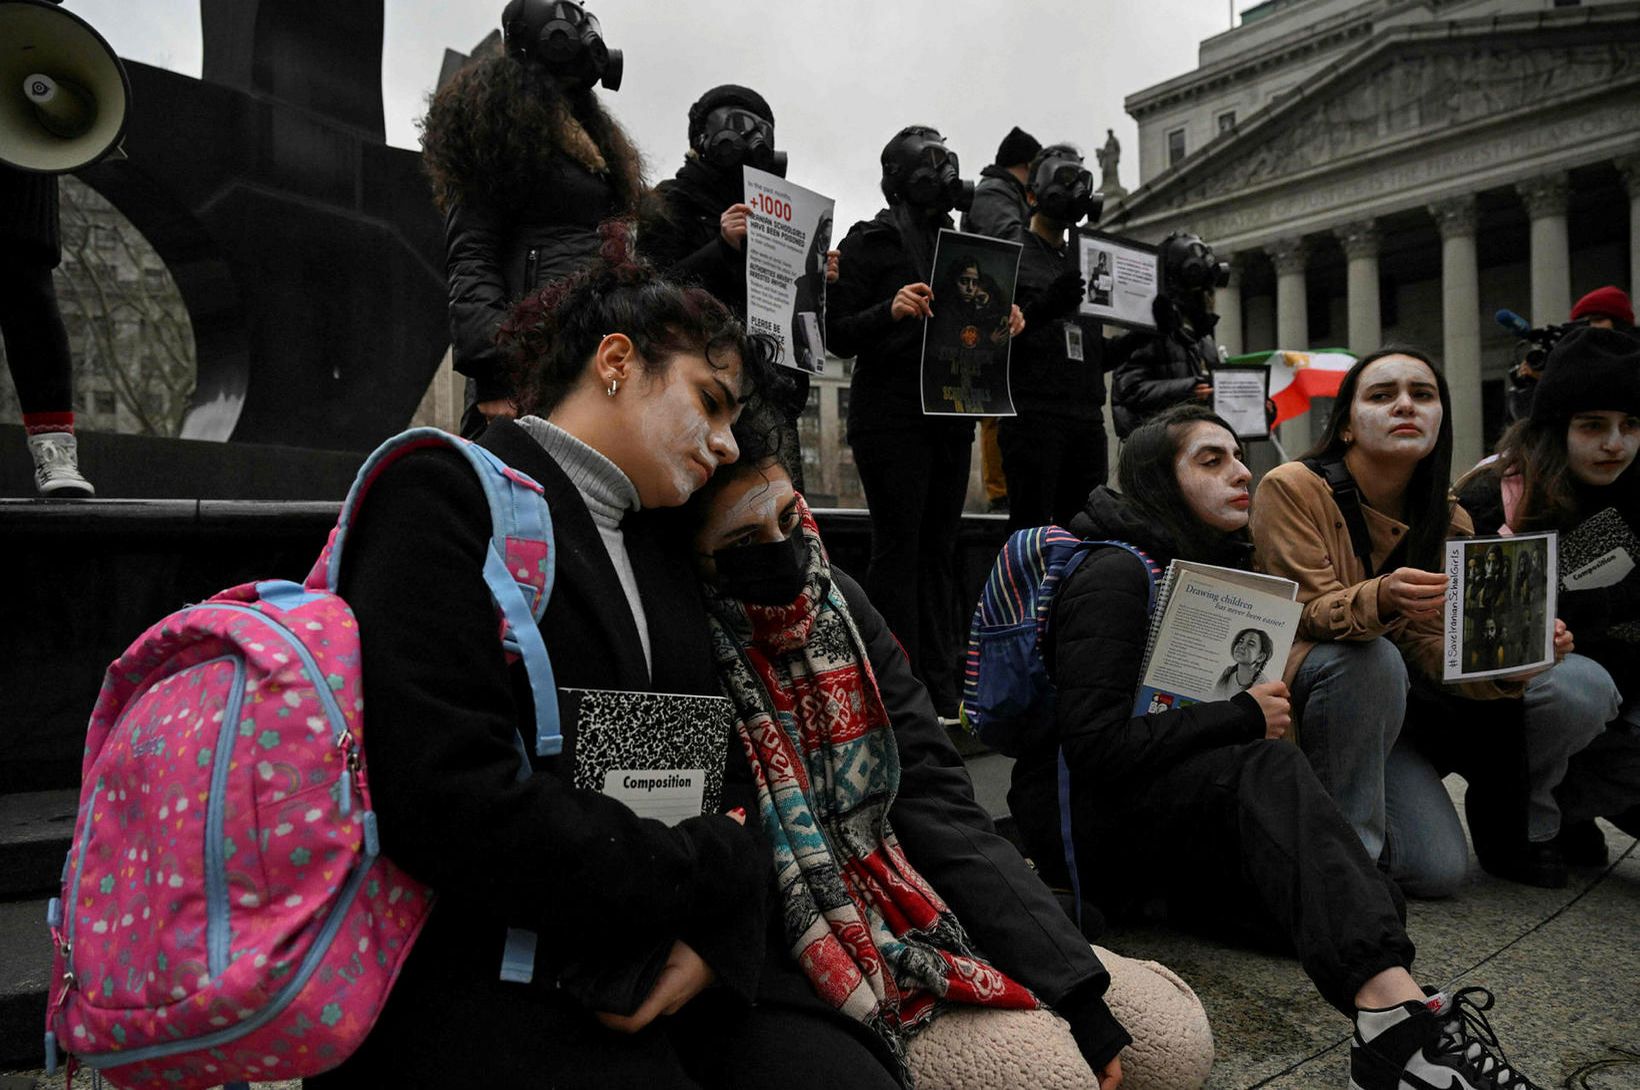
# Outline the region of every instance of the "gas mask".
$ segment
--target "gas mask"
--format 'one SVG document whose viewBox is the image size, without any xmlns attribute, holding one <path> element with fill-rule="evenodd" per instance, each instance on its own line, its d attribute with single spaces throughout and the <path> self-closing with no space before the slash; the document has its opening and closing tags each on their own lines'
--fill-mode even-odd
<svg viewBox="0 0 1640 1090">
<path fill-rule="evenodd" d="M 799 528 L 788 539 L 772 542 L 735 546 L 715 551 L 712 555 L 716 568 L 718 589 L 725 595 L 749 604 L 769 606 L 787 606 L 795 602 L 804 587 L 808 557 L 807 540 Z"/>
<path fill-rule="evenodd" d="M 916 207 L 939 213 L 955 210 L 966 211 L 973 204 L 974 184 L 961 180 L 957 155 L 946 148 L 939 133 L 929 128 L 914 128 L 905 131 L 883 150 L 881 161 L 886 191 Z"/>
<path fill-rule="evenodd" d="M 618 90 L 622 80 L 623 60 L 621 51 L 608 49 L 598 19 L 573 0 L 510 0 L 502 14 L 504 41 L 508 55 L 521 62 L 540 66 L 553 76 L 567 79 L 583 90 L 599 83 L 610 91 Z"/>
<path fill-rule="evenodd" d="M 731 171 L 745 164 L 784 178 L 787 166 L 787 153 L 775 150 L 773 127 L 769 121 L 742 107 L 724 106 L 712 110 L 707 117 L 695 147 L 706 161 L 719 170 Z"/>
<path fill-rule="evenodd" d="M 1229 282 L 1229 265 L 1219 260 L 1210 246 L 1196 235 L 1180 233 L 1169 236 L 1162 244 L 1161 251 L 1165 290 L 1178 301 L 1201 295 L 1209 290 L 1226 286 Z"/>
<path fill-rule="evenodd" d="M 1073 147 L 1058 145 L 1049 148 L 1033 173 L 1030 188 L 1036 199 L 1036 208 L 1051 219 L 1068 226 L 1074 225 L 1086 217 L 1091 220 L 1096 219 L 1102 209 L 1102 197 L 1095 193 L 1091 174 L 1083 165 L 1083 157 Z"/>
</svg>

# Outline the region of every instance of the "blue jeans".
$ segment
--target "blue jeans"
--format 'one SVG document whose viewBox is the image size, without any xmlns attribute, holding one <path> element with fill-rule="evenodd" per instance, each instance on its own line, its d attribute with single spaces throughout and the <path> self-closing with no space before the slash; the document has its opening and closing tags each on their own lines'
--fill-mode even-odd
<svg viewBox="0 0 1640 1090">
<path fill-rule="evenodd" d="M 1385 768 L 1386 842 L 1382 861 L 1388 874 L 1408 897 L 1428 899 L 1451 896 L 1465 878 L 1470 852 L 1464 831 L 1442 778 L 1427 755 L 1409 738 L 1402 738 L 1393 746 Z"/>
<path fill-rule="evenodd" d="M 1365 641 L 1324 642 L 1312 647 L 1293 680 L 1292 703 L 1298 743 L 1329 795 L 1360 838 L 1369 857 L 1377 861 L 1385 846 L 1386 826 L 1385 765 L 1403 724 L 1409 680 L 1400 651 L 1384 637 Z"/>
<path fill-rule="evenodd" d="M 1558 664 L 1528 680 L 1525 692 L 1525 741 L 1530 790 L 1527 815 L 1527 834 L 1530 841 L 1546 841 L 1556 836 L 1561 828 L 1561 810 L 1555 799 L 1555 790 L 1567 776 L 1570 760 L 1604 733 L 1607 724 L 1618 717 L 1621 699 L 1615 683 L 1606 669 L 1592 659 L 1573 653 Z"/>
</svg>

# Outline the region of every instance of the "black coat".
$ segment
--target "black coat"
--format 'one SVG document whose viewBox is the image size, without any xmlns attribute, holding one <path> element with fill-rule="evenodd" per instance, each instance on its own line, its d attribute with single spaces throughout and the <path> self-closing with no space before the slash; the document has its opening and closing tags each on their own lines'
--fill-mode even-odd
<svg viewBox="0 0 1640 1090">
<path fill-rule="evenodd" d="M 334 1085 L 375 1085 L 394 1073 L 412 1071 L 425 1083 L 440 1069 L 470 1077 L 475 1062 L 496 1086 L 534 1086 L 568 1062 L 565 1040 L 603 1033 L 555 987 L 555 966 L 569 957 L 637 952 L 673 936 L 689 942 L 741 1000 L 762 995 L 772 854 L 756 833 L 721 817 L 701 817 L 669 829 L 598 793 L 572 788 L 558 758 L 535 758 L 536 775 L 518 782 L 514 729 L 533 747 L 533 710 L 521 665 L 507 666 L 497 638 L 496 613 L 480 573 L 489 538 L 489 516 L 477 478 L 454 451 L 431 450 L 407 455 L 382 475 L 365 501 L 344 558 L 340 591 L 354 609 L 362 637 L 366 752 L 384 853 L 437 893 L 438 901 L 365 1048 L 336 1074 Z M 600 536 L 578 492 L 553 460 L 518 425 L 502 421 L 487 431 L 483 446 L 542 483 L 554 518 L 558 581 L 540 626 L 560 686 L 708 694 L 719 693 L 697 581 L 687 559 L 664 551 L 640 514 L 623 527 L 649 629 L 654 667 L 647 671 L 635 624 Z M 504 934 L 512 926 L 539 934 L 536 980 L 527 986 L 498 980 Z M 749 770 L 738 743 L 730 742 L 723 805 L 756 807 Z"/>
<path fill-rule="evenodd" d="M 1050 882 L 1068 881 L 1060 834 L 1056 768 L 1058 748 L 1063 745 L 1070 772 L 1074 839 L 1085 892 L 1100 865 L 1122 856 L 1126 822 L 1157 773 L 1202 750 L 1262 739 L 1265 721 L 1255 699 L 1247 694 L 1160 713 L 1131 716 L 1150 624 L 1148 572 L 1127 550 L 1110 547 L 1094 550 L 1056 594 L 1045 659 L 1058 691 L 1053 720 L 1023 738 L 1023 750 L 1013 769 L 1009 801 L 1029 854 Z M 1120 495 L 1103 486 L 1095 490 L 1068 529 L 1085 539 L 1120 540 L 1141 548 L 1164 569 L 1177 552 L 1173 542 Z M 1096 888 L 1084 894 L 1102 902 L 1107 894 L 1127 891 Z M 1108 875 L 1116 886 L 1127 885 L 1122 874 Z"/>
<path fill-rule="evenodd" d="M 1218 348 L 1210 330 L 1218 318 L 1210 315 L 1209 331 L 1199 335 L 1179 325 L 1164 333 L 1158 333 L 1139 343 L 1113 370 L 1112 393 L 1113 422 L 1118 436 L 1124 438 L 1147 419 L 1174 404 L 1190 400 L 1195 385 L 1211 381 L 1210 369 L 1219 362 Z"/>
<path fill-rule="evenodd" d="M 886 208 L 871 220 L 855 224 L 840 244 L 840 276 L 828 293 L 826 340 L 831 353 L 856 359 L 851 379 L 847 434 L 850 444 L 860 435 L 915 431 L 971 436 L 973 418 L 922 415 L 921 366 L 925 321 L 908 318 L 896 321 L 891 314 L 892 301 L 901 287 L 918 282 L 933 283 L 928 263 L 932 258 L 938 226 L 930 226 L 923 237 L 909 242 L 902 237 L 899 214 Z"/>
<path fill-rule="evenodd" d="M 700 285 L 725 304 L 744 322 L 746 313 L 745 252 L 729 245 L 721 235 L 721 216 L 728 207 L 743 200 L 743 186 L 737 172 L 732 176 L 693 159 L 686 161 L 673 178 L 660 182 L 646 206 L 639 225 L 638 244 L 640 253 L 669 278 Z"/>
<path fill-rule="evenodd" d="M 594 173 L 567 155 L 559 154 L 534 190 L 535 198 L 523 207 L 500 209 L 476 202 L 453 204 L 446 213 L 445 234 L 450 326 L 454 370 L 475 380 L 475 400 L 484 401 L 512 395 L 505 358 L 495 344 L 496 332 L 512 304 L 533 288 L 583 269 L 599 256 L 598 224 L 623 212 L 608 177 Z"/>
<path fill-rule="evenodd" d="M 1011 241 L 1023 241 L 1022 237 L 1028 230 L 1031 214 L 1025 186 L 1004 167 L 992 164 L 982 168 L 980 180 L 976 183 L 972 206 L 963 215 L 960 226 L 963 231 Z"/>
<path fill-rule="evenodd" d="M 1103 1003 L 1110 978 L 1075 925 L 1015 848 L 998 834 L 990 817 L 976 801 L 965 765 L 938 722 L 924 686 L 911 673 L 909 662 L 883 620 L 856 582 L 834 567 L 834 575 L 860 633 L 895 733 L 901 783 L 888 817 L 910 862 L 945 900 L 986 958 L 1069 1020 L 1084 1056 L 1099 1068 L 1130 1039 Z"/>
<path fill-rule="evenodd" d="M 13 260 L 53 269 L 61 262 L 58 181 L 55 175 L 31 173 L 0 165 L 0 252 L 7 263 Z"/>
</svg>

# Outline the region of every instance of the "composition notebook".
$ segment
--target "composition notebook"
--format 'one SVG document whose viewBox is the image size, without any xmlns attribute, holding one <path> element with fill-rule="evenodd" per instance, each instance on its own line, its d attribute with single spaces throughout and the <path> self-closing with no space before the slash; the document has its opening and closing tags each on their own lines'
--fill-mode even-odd
<svg viewBox="0 0 1640 1090">
<path fill-rule="evenodd" d="M 671 824 L 720 809 L 729 732 L 734 722 L 733 704 L 725 697 L 610 690 L 559 688 L 559 702 L 566 736 L 571 739 L 572 782 L 576 787 L 594 790 L 621 800 L 639 815 Z"/>
<path fill-rule="evenodd" d="M 1257 683 L 1281 680 L 1303 608 L 1296 601 L 1297 583 L 1280 577 L 1174 559 L 1160 581 L 1132 715 L 1160 712 L 1207 701 L 1228 699 Z"/>
<path fill-rule="evenodd" d="M 1615 508 L 1605 508 L 1561 536 L 1559 589 L 1563 592 L 1606 588 L 1622 582 L 1640 565 L 1640 542 L 1633 529 Z M 1640 621 L 1627 621 L 1613 624 L 1607 634 L 1627 642 L 1640 642 Z"/>
</svg>

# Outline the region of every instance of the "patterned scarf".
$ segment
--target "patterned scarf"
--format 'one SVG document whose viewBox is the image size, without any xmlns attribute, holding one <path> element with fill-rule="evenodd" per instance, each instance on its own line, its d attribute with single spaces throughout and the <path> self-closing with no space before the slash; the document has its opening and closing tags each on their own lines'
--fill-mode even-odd
<svg viewBox="0 0 1640 1090">
<path fill-rule="evenodd" d="M 708 590 L 714 647 L 722 681 L 738 712 L 738 731 L 755 775 L 762 826 L 772 844 L 790 951 L 824 1002 L 875 1030 L 903 1064 L 905 1041 L 932 1018 L 939 1004 L 968 1004 L 1014 1009 L 1039 1007 L 1036 997 L 980 957 L 950 909 L 908 862 L 887 818 L 900 781 L 896 741 L 862 642 L 831 572 L 815 521 L 799 496 L 800 530 L 809 548 L 804 589 L 790 606 L 750 606 Z"/>
</svg>

